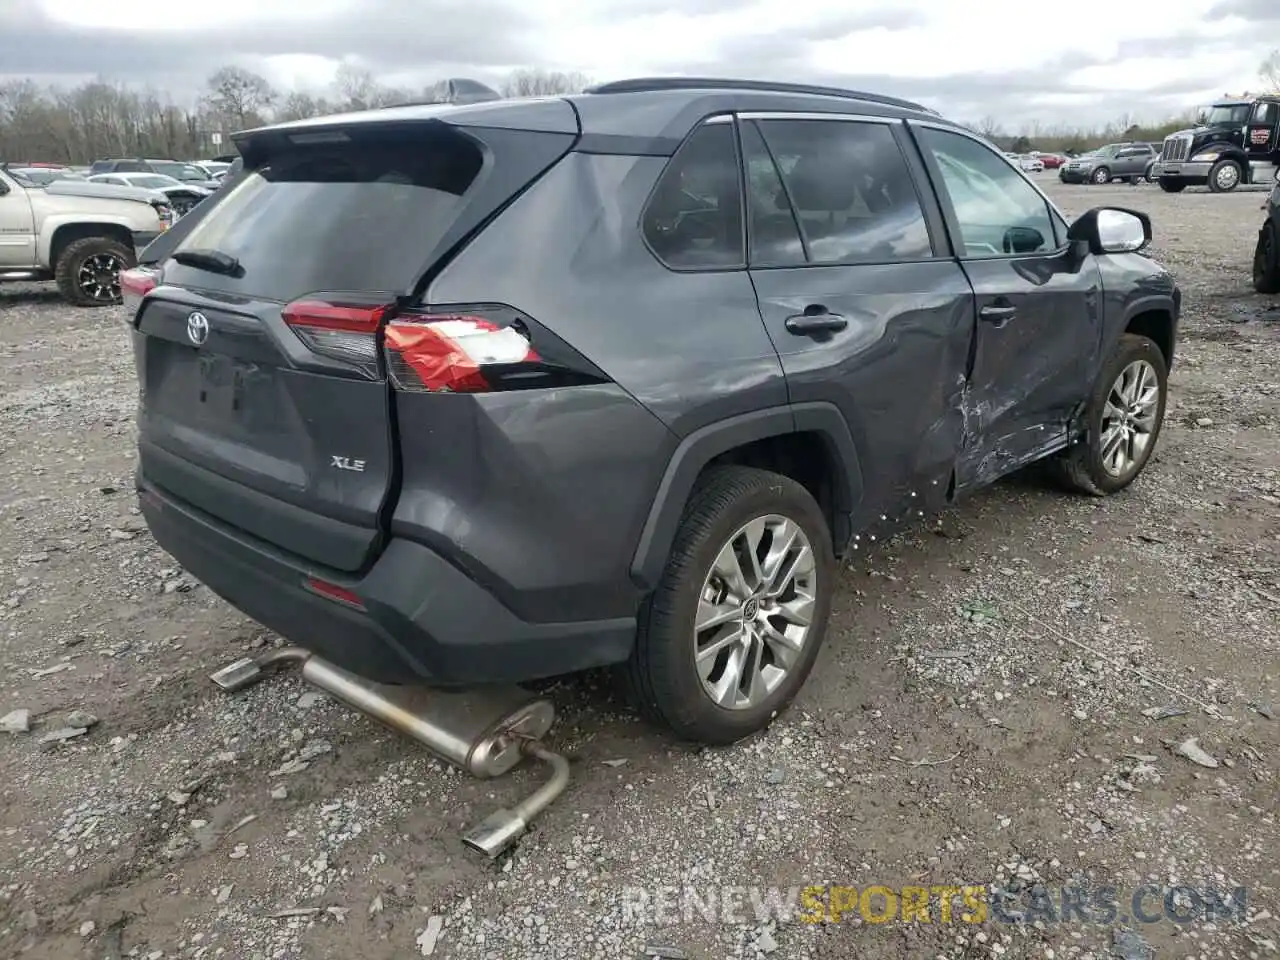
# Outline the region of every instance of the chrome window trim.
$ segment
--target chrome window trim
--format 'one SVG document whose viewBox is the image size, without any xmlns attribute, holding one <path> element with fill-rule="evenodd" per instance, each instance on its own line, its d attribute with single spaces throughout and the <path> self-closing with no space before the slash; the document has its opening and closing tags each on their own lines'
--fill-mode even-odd
<svg viewBox="0 0 1280 960">
<path fill-rule="evenodd" d="M 737 113 L 738 118 L 742 120 L 832 120 L 883 124 L 890 125 L 903 122 L 902 118 L 830 112 L 749 110 Z"/>
</svg>

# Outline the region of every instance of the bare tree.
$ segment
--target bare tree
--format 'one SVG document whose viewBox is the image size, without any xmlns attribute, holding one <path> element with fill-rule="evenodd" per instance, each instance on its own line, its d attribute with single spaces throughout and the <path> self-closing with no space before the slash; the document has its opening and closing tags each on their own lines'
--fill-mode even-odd
<svg viewBox="0 0 1280 960">
<path fill-rule="evenodd" d="M 1001 127 L 997 120 L 992 116 L 988 115 L 979 120 L 973 128 L 984 137 L 990 140 L 994 140 L 1002 136 L 1003 132 Z"/>
<path fill-rule="evenodd" d="M 207 81 L 209 92 L 206 101 L 211 110 L 228 124 L 241 129 L 261 123 L 267 110 L 275 100 L 276 94 L 264 77 L 240 67 L 228 66 L 218 70 Z"/>
<path fill-rule="evenodd" d="M 1271 92 L 1280 92 L 1280 48 L 1273 51 L 1261 64 L 1259 70 L 1259 77 L 1266 86 L 1267 90 Z"/>
<path fill-rule="evenodd" d="M 503 83 L 501 90 L 504 95 L 510 97 L 528 97 L 551 96 L 578 93 L 591 85 L 591 80 L 586 75 L 576 72 L 547 71 L 538 69 L 521 69 L 513 72 Z"/>
</svg>

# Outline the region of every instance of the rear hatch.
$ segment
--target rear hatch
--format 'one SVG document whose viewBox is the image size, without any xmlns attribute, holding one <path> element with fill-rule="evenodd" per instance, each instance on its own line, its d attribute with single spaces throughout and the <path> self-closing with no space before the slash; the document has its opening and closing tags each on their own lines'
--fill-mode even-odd
<svg viewBox="0 0 1280 960">
<path fill-rule="evenodd" d="M 135 308 L 135 358 L 140 385 L 139 446 L 141 471 L 148 482 L 216 519 L 316 564 L 351 573 L 369 564 L 380 548 L 398 477 L 396 433 L 381 342 L 386 319 L 414 295 L 473 232 L 570 149 L 576 137 L 576 115 L 565 101 L 544 101 L 526 107 L 536 131 L 516 128 L 511 109 L 497 115 L 467 108 L 385 110 L 378 118 L 270 129 L 249 134 L 240 143 L 247 173 L 187 229 L 175 228 L 145 284 L 126 284 L 126 302 Z"/>
</svg>

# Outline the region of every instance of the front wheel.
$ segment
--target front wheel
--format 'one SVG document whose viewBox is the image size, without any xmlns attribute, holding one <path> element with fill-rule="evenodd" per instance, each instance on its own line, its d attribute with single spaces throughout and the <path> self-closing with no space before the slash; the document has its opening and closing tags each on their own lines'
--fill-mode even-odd
<svg viewBox="0 0 1280 960">
<path fill-rule="evenodd" d="M 1091 179 L 1094 184 L 1099 185 L 1108 184 L 1111 179 L 1111 173 L 1109 169 L 1105 167 L 1100 167 L 1092 174 Z"/>
<path fill-rule="evenodd" d="M 1209 187 L 1212 192 L 1231 192 L 1241 183 L 1242 179 L 1241 167 L 1234 160 L 1224 159 L 1218 161 L 1211 169 L 1208 182 Z"/>
<path fill-rule="evenodd" d="M 1085 435 L 1054 460 L 1059 476 L 1071 489 L 1096 496 L 1108 495 L 1124 489 L 1141 473 L 1153 452 L 1162 426 L 1167 400 L 1167 364 L 1159 347 L 1148 337 L 1124 333 L 1098 377 L 1086 411 Z"/>
<path fill-rule="evenodd" d="M 1253 282 L 1255 290 L 1260 293 L 1269 294 L 1280 293 L 1280 239 L 1272 222 L 1268 221 L 1261 229 L 1255 251 L 1253 267 Z"/>
<path fill-rule="evenodd" d="M 1186 189 L 1187 183 L 1181 179 L 1168 177 L 1161 177 L 1159 180 L 1159 185 L 1164 192 L 1171 193 L 1179 193 Z"/>
<path fill-rule="evenodd" d="M 829 529 L 820 508 L 806 489 L 790 478 L 758 469 L 733 466 L 715 468 L 702 479 L 687 505 L 660 583 L 642 609 L 636 644 L 622 676 L 633 703 L 650 719 L 667 726 L 680 737 L 709 744 L 730 744 L 764 728 L 793 698 L 808 677 L 825 635 L 836 574 Z"/>
</svg>

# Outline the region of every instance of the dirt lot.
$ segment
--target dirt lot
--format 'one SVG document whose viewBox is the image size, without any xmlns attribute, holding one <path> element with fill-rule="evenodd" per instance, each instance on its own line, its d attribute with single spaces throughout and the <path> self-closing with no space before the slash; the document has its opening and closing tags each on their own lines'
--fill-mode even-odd
<svg viewBox="0 0 1280 960">
<path fill-rule="evenodd" d="M 1177 273 L 1186 299 L 1171 406 L 1156 460 L 1130 491 L 1104 502 L 1060 494 L 1032 477 L 1009 479 L 942 518 L 848 562 L 826 651 L 799 702 L 766 734 L 730 749 L 699 751 L 672 742 L 617 707 L 597 678 L 558 683 L 551 691 L 562 713 L 553 740 L 574 759 L 574 785 L 509 857 L 490 864 L 461 847 L 459 831 L 531 787 L 533 771 L 485 785 L 444 769 L 415 746 L 282 677 L 230 698 L 212 688 L 207 672 L 274 639 L 184 576 L 145 533 L 132 495 L 134 379 L 119 312 L 68 309 L 48 286 L 0 287 L 0 664 L 0 712 L 31 710 L 31 732 L 0 735 L 0 957 L 406 958 L 422 954 L 430 917 L 443 918 L 433 956 L 477 958 L 640 958 L 649 944 L 686 957 L 1268 957 L 1280 943 L 1277 806 L 1280 726 L 1280 301 L 1252 295 L 1247 284 L 1261 193 L 1163 195 L 1156 187 L 1065 187 L 1046 181 L 1068 214 L 1109 201 L 1149 210 L 1157 227 L 1156 256 Z M 1042 912 L 1021 923 L 887 922 L 808 923 L 737 904 L 728 888 L 846 885 L 978 884 L 1050 897 L 1069 882 L 1120 888 L 1117 916 L 1061 922 Z M 1129 892 L 1144 883 L 1248 890 L 1245 920 L 1139 923 L 1129 916 Z M 721 899 L 716 909 L 651 911 L 666 886 Z M 85 735 L 43 744 L 77 710 L 99 719 Z M 1191 736 L 1219 765 L 1200 767 L 1173 749 Z M 1169 705 L 1189 712 L 1158 720 L 1142 712 Z M 322 908 L 312 916 L 271 917 L 297 907 Z M 272 773 L 302 756 L 305 770 Z"/>
</svg>

